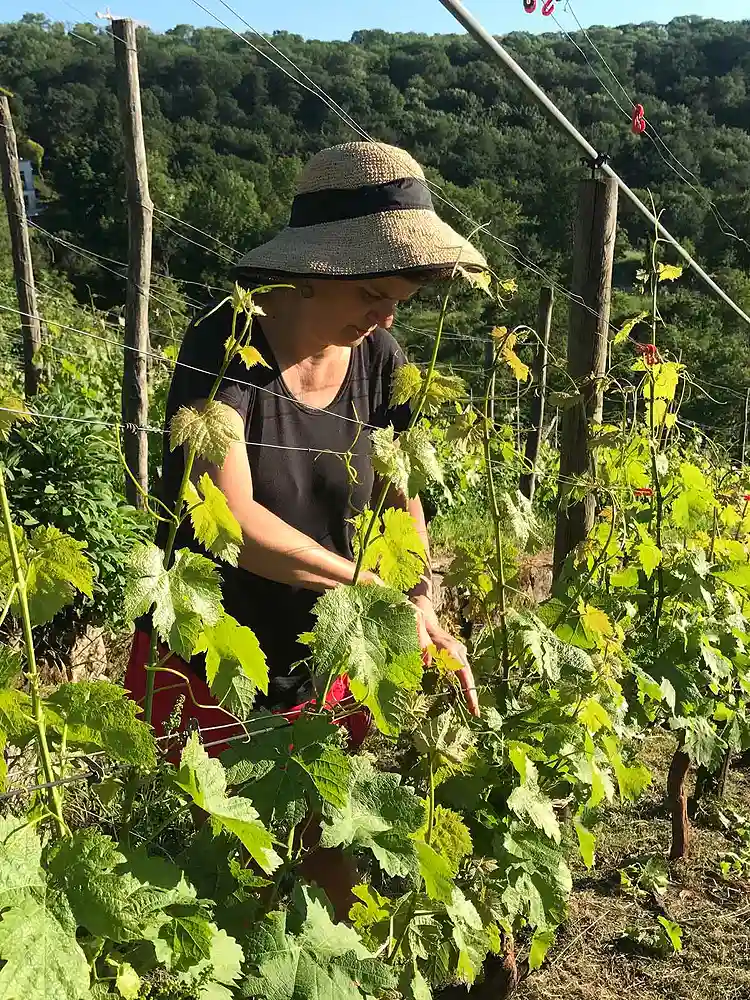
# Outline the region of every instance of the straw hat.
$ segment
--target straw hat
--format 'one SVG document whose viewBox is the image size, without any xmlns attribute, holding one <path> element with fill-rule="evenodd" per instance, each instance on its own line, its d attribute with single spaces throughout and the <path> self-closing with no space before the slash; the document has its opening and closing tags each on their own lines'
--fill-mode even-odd
<svg viewBox="0 0 750 1000">
<path fill-rule="evenodd" d="M 268 242 L 248 252 L 237 265 L 237 270 L 324 278 L 377 276 L 415 268 L 452 268 L 456 263 L 475 271 L 488 266 L 482 254 L 436 215 L 421 166 L 405 151 L 381 142 L 351 142 L 321 150 L 307 163 L 299 179 L 288 226 Z"/>
</svg>

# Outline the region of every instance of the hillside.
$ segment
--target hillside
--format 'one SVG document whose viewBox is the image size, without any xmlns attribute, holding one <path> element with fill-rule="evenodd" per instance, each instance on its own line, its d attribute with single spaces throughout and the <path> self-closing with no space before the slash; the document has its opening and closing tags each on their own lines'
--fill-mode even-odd
<svg viewBox="0 0 750 1000">
<path fill-rule="evenodd" d="M 643 105 L 662 142 L 631 134 L 625 96 L 584 36 L 511 34 L 504 40 L 508 48 L 600 150 L 609 151 L 614 167 L 647 201 L 652 195 L 668 226 L 747 309 L 750 302 L 750 23 L 683 17 L 665 26 L 646 24 L 593 30 L 590 36 L 628 94 Z M 446 197 L 566 285 L 577 179 L 585 175 L 578 154 L 467 37 L 362 31 L 348 43 L 308 41 L 282 31 L 271 41 L 374 137 L 406 146 L 445 187 Z M 315 149 L 353 138 L 353 131 L 309 90 L 303 89 L 242 39 L 227 30 L 180 25 L 162 35 L 141 31 L 139 52 L 152 186 L 156 206 L 239 250 L 257 244 L 285 222 L 299 164 Z M 95 44 L 87 44 L 36 14 L 0 28 L 0 83 L 15 93 L 14 109 L 22 130 L 44 147 L 45 228 L 106 258 L 126 259 L 126 225 L 111 38 L 84 23 L 74 30 Z M 722 306 L 690 291 L 690 283 L 665 303 L 672 344 L 697 373 L 710 370 L 713 382 L 734 388 L 739 395 L 716 390 L 718 404 L 698 394 L 685 411 L 693 419 L 722 428 L 735 441 L 743 407 L 745 376 L 750 358 L 741 324 Z M 157 214 L 154 261 L 157 270 L 188 281 L 221 282 L 226 263 L 182 237 L 206 240 Z M 57 247 L 54 260 L 86 298 L 90 289 L 104 305 L 122 301 L 122 281 L 93 261 Z M 498 241 L 484 239 L 487 254 L 503 273 L 520 277 L 521 291 L 511 310 L 513 320 L 532 320 L 539 276 L 519 267 Z M 642 250 L 650 234 L 626 203 L 621 204 L 617 282 L 624 292 L 634 270 L 632 249 Z M 626 295 L 615 300 L 614 321 L 630 313 Z M 467 333 L 478 317 L 457 317 L 456 330 Z M 449 220 L 465 229 L 467 222 L 441 204 Z M 564 308 L 556 319 L 557 341 L 563 341 Z M 270 53 L 280 64 L 295 72 L 278 53 Z"/>
</svg>

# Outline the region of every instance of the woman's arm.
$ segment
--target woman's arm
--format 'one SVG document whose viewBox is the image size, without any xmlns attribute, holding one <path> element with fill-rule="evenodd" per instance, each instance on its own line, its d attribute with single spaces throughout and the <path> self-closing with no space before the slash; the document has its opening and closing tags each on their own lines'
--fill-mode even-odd
<svg viewBox="0 0 750 1000">
<path fill-rule="evenodd" d="M 191 478 L 196 482 L 206 472 L 224 494 L 243 532 L 243 544 L 240 551 L 239 564 L 242 568 L 259 576 L 285 584 L 299 586 L 316 591 L 325 591 L 341 584 L 351 584 L 356 566 L 353 562 L 326 549 L 313 539 L 291 526 L 253 499 L 253 482 L 244 441 L 245 429 L 242 416 L 227 406 L 227 415 L 231 420 L 239 440 L 233 443 L 221 468 L 200 459 L 196 460 Z M 380 582 L 374 573 L 361 573 L 361 582 Z M 201 410 L 203 403 L 192 404 Z"/>
</svg>

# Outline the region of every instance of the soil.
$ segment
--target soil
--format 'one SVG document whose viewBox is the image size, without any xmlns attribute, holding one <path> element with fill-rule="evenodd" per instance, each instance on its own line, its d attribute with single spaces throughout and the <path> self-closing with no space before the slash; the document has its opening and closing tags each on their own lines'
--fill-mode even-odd
<svg viewBox="0 0 750 1000">
<path fill-rule="evenodd" d="M 716 812 L 733 810 L 750 818 L 750 770 L 731 769 L 723 802 L 703 801 L 693 824 L 689 859 L 670 864 L 668 890 L 660 898 L 647 894 L 637 899 L 621 888 L 619 871 L 644 854 L 668 860 L 671 826 L 664 800 L 667 770 L 676 744 L 668 734 L 656 734 L 645 742 L 639 756 L 654 773 L 653 784 L 637 803 L 608 810 L 596 828 L 597 852 L 594 870 L 588 871 L 581 865 L 574 873 L 574 888 L 568 919 L 542 968 L 528 976 L 513 995 L 514 1000 L 695 1000 L 709 995 L 717 1000 L 750 1000 L 750 873 L 726 881 L 719 873 L 719 859 L 725 852 L 739 849 L 735 836 L 723 829 Z M 679 924 L 683 932 L 683 950 L 669 955 L 658 955 L 622 937 L 628 928 L 643 930 L 656 927 L 659 915 Z"/>
</svg>

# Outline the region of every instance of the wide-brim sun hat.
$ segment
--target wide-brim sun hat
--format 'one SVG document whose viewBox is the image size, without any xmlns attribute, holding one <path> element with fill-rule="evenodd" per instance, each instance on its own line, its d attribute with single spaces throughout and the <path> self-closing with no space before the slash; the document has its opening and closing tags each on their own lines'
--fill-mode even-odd
<svg viewBox="0 0 750 1000">
<path fill-rule="evenodd" d="M 321 150 L 305 165 L 297 184 L 289 223 L 276 237 L 246 253 L 236 266 L 236 271 L 301 276 L 312 278 L 360 278 L 420 269 L 447 270 L 459 265 L 473 272 L 488 267 L 483 254 L 436 214 L 422 168 L 412 156 L 400 148 L 377 142 L 352 142 Z"/>
</svg>

